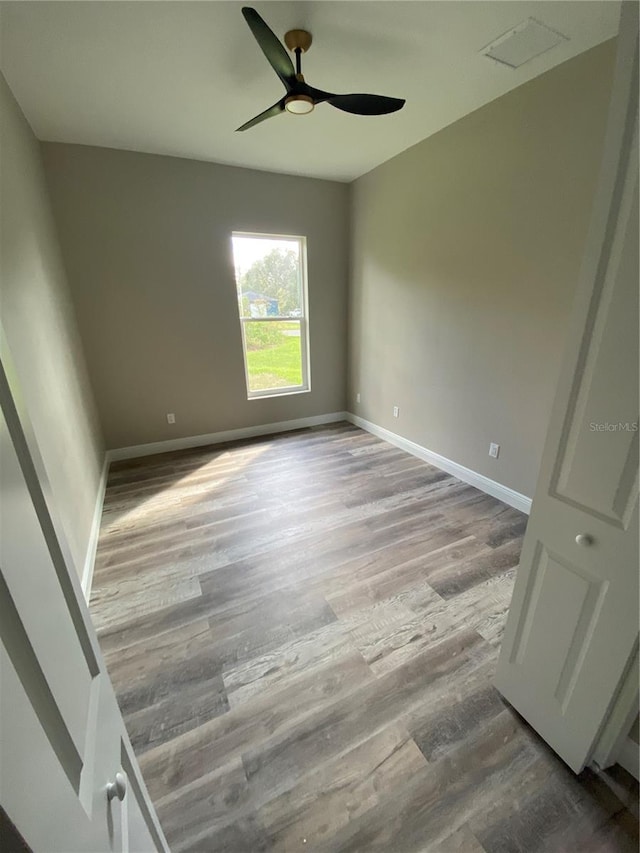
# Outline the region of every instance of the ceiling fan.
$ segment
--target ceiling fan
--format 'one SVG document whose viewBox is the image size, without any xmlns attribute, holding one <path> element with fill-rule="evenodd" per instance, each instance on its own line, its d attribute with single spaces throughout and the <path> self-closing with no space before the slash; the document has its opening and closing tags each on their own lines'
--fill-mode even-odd
<svg viewBox="0 0 640 853">
<path fill-rule="evenodd" d="M 343 111 L 359 115 L 379 115 L 395 112 L 404 106 L 406 100 L 369 94 L 355 94 L 337 95 L 311 87 L 305 81 L 301 69 L 301 54 L 307 51 L 311 45 L 312 39 L 311 34 L 305 30 L 295 29 L 287 32 L 284 37 L 285 43 L 290 50 L 295 53 L 295 68 L 285 48 L 255 9 L 243 6 L 242 13 L 262 51 L 285 87 L 286 93 L 279 101 L 241 126 L 236 130 L 244 131 L 267 119 L 278 115 L 286 111 L 298 115 L 310 113 L 317 104 L 325 102 Z"/>
</svg>

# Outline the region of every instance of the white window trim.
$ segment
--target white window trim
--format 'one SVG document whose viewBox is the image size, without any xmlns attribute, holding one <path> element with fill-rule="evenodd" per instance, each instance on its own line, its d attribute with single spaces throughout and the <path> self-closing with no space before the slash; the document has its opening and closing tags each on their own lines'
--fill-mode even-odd
<svg viewBox="0 0 640 853">
<path fill-rule="evenodd" d="M 302 301 L 302 315 L 298 317 L 242 317 L 240 304 L 238 300 L 238 313 L 241 329 L 243 358 L 247 396 L 249 400 L 308 393 L 311 391 L 311 376 L 309 350 L 310 331 L 309 326 L 308 295 L 307 256 L 306 236 L 301 235 L 279 234 L 270 233 L 238 231 L 233 230 L 232 237 L 245 237 L 263 239 L 297 241 L 299 245 L 299 256 L 301 269 Z M 250 390 L 245 331 L 245 323 L 256 322 L 282 322 L 287 320 L 300 322 L 301 357 L 302 385 L 289 386 L 255 391 Z M 236 288 L 236 297 L 238 285 L 235 274 L 235 259 L 233 260 L 234 284 Z"/>
</svg>

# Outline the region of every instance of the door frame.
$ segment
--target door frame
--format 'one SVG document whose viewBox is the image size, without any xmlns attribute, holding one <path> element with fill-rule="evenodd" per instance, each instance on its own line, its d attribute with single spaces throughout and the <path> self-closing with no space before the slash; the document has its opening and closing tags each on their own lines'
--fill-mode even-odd
<svg viewBox="0 0 640 853">
<path fill-rule="evenodd" d="M 615 701 L 595 746 L 592 757 L 592 762 L 599 768 L 605 769 L 615 763 L 620 763 L 621 756 L 626 747 L 626 743 L 629 738 L 629 733 L 639 710 L 640 698 L 640 692 L 638 686 L 638 672 L 640 664 L 638 646 L 637 646 L 629 664 Z M 631 741 L 636 751 L 640 750 L 640 746 Z M 634 775 L 638 779 L 637 769 Z"/>
</svg>

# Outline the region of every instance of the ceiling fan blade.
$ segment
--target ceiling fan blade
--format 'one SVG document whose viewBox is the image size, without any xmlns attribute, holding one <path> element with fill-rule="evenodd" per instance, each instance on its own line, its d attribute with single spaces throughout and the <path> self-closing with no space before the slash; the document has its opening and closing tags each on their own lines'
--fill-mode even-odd
<svg viewBox="0 0 640 853">
<path fill-rule="evenodd" d="M 326 102 L 331 98 L 338 97 L 333 93 L 328 92 L 314 88 L 305 82 L 307 81 L 303 81 L 296 86 L 297 90 L 313 98 L 315 104 Z"/>
<path fill-rule="evenodd" d="M 256 10 L 250 7 L 242 7 L 242 13 L 254 36 L 268 61 L 289 92 L 296 81 L 294 66 L 285 48 Z"/>
<path fill-rule="evenodd" d="M 351 113 L 361 115 L 380 115 L 394 112 L 402 108 L 405 104 L 405 100 L 396 98 L 367 94 L 350 94 L 346 95 L 333 95 L 326 99 L 326 102 L 339 109 Z"/>
<path fill-rule="evenodd" d="M 275 104 L 236 129 L 236 131 L 244 131 L 251 128 L 265 120 L 280 114 L 285 111 L 284 98 Z"/>
</svg>

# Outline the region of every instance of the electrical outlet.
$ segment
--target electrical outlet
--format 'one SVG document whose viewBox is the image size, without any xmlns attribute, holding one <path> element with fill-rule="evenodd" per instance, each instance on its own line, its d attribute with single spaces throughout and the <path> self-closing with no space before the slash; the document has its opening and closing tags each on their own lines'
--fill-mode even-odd
<svg viewBox="0 0 640 853">
<path fill-rule="evenodd" d="M 168 424 L 175 424 L 176 420 L 175 415 L 174 413 L 168 413 L 167 416 L 167 420 Z"/>
<path fill-rule="evenodd" d="M 400 417 L 399 416 L 399 408 L 398 406 L 394 406 L 393 409 L 393 416 L 396 418 Z"/>
<path fill-rule="evenodd" d="M 493 458 L 498 458 L 500 449 L 500 445 L 496 443 L 490 443 L 489 452 L 489 456 Z"/>
<path fill-rule="evenodd" d="M 361 396 L 359 392 L 356 395 L 356 403 L 360 403 L 361 401 Z"/>
</svg>

